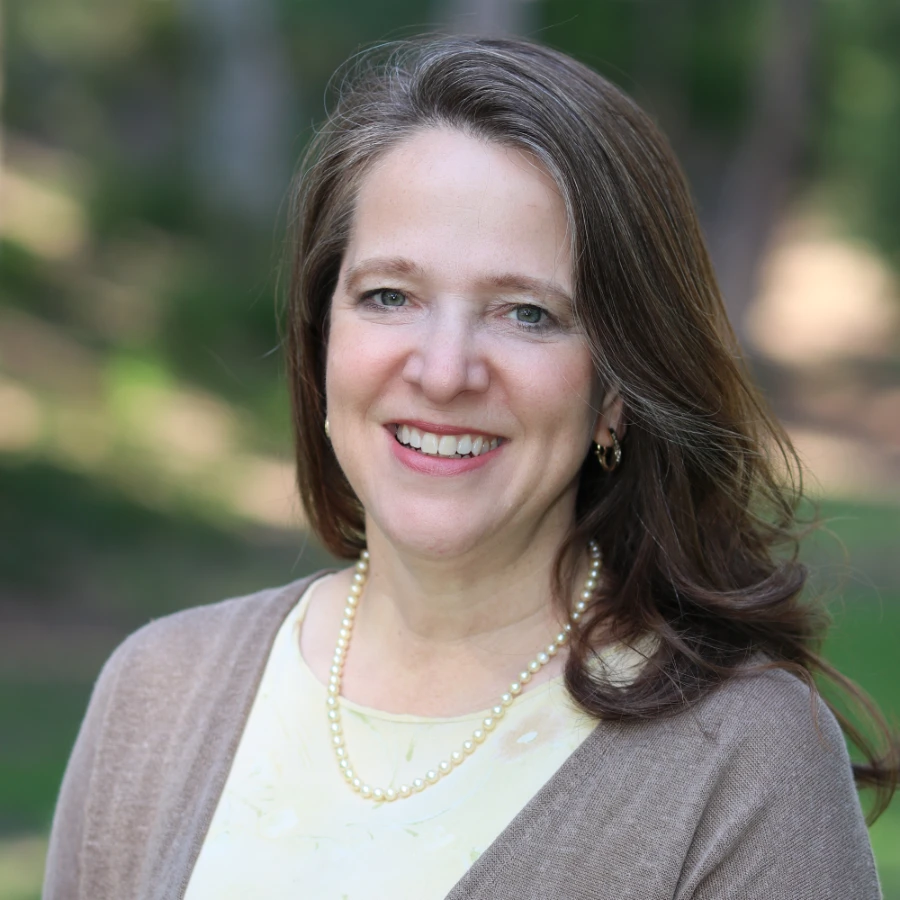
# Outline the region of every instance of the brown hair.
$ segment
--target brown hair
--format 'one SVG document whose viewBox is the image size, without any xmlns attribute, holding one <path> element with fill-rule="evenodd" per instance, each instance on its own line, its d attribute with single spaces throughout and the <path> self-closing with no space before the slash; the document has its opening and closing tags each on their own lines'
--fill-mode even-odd
<svg viewBox="0 0 900 900">
<path fill-rule="evenodd" d="M 853 767 L 858 783 L 877 787 L 875 816 L 886 807 L 897 780 L 896 742 L 870 699 L 817 655 L 828 621 L 821 606 L 800 599 L 807 573 L 797 559 L 796 508 L 801 496 L 800 470 L 794 449 L 750 382 L 724 308 L 683 175 L 665 139 L 635 104 L 601 76 L 561 53 L 524 41 L 432 36 L 363 54 L 344 75 L 334 110 L 310 146 L 293 199 L 294 238 L 287 339 L 299 489 L 311 525 L 328 549 L 341 558 L 355 557 L 365 544 L 363 511 L 324 436 L 324 377 L 330 303 L 349 233 L 356 189 L 374 160 L 419 129 L 444 126 L 532 152 L 555 178 L 567 207 L 573 243 L 576 310 L 602 383 L 622 395 L 628 428 L 623 463 L 609 476 L 589 454 L 581 473 L 574 527 L 557 560 L 556 596 L 569 598 L 574 566 L 591 538 L 601 546 L 607 580 L 589 605 L 568 661 L 565 678 L 571 695 L 588 713 L 608 719 L 646 718 L 679 712 L 730 676 L 774 666 L 790 669 L 815 689 L 812 674 L 821 672 L 846 690 L 881 740 L 873 739 L 833 706 L 842 727 L 868 760 Z M 629 643 L 650 632 L 657 642 L 642 676 L 626 689 L 598 681 L 590 664 L 598 640 L 611 634 Z"/>
</svg>

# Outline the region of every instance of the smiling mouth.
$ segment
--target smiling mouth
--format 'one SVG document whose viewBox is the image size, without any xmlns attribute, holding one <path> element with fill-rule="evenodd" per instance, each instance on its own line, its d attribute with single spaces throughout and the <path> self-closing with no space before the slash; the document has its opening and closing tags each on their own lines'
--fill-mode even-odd
<svg viewBox="0 0 900 900">
<path fill-rule="evenodd" d="M 496 448 L 503 442 L 502 438 L 477 433 L 452 435 L 440 435 L 421 430 L 412 426 L 403 424 L 394 426 L 395 439 L 404 446 L 427 456 L 452 459 L 473 458 L 484 454 Z"/>
</svg>

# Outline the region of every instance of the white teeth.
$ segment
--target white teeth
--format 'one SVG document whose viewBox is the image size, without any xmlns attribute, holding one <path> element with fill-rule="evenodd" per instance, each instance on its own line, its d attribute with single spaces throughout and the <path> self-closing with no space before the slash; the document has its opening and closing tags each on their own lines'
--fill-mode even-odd
<svg viewBox="0 0 900 900">
<path fill-rule="evenodd" d="M 421 451 L 426 454 L 437 455 L 439 443 L 437 435 L 427 432 L 422 435 L 421 444 Z"/>
<path fill-rule="evenodd" d="M 459 458 L 469 455 L 478 456 L 495 449 L 501 443 L 501 439 L 469 434 L 458 435 L 438 435 L 420 430 L 412 426 L 402 424 L 397 427 L 396 438 L 400 443 L 420 450 L 424 454 L 449 458 Z"/>
<path fill-rule="evenodd" d="M 440 438 L 438 445 L 438 454 L 445 457 L 449 457 L 455 455 L 457 452 L 457 440 L 455 436 L 445 435 Z"/>
</svg>

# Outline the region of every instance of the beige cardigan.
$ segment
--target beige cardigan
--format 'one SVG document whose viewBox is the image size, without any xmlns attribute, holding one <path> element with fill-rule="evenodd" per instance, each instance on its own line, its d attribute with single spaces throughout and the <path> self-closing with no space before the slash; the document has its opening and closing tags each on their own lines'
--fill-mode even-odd
<svg viewBox="0 0 900 900">
<path fill-rule="evenodd" d="M 819 701 L 819 734 L 813 724 L 808 691 L 796 678 L 780 671 L 731 681 L 690 710 L 672 718 L 625 724 L 603 722 L 526 806 L 453 889 L 447 899 L 538 900 L 723 900 L 876 900 L 881 894 L 841 732 L 831 714 Z M 181 612 L 151 623 L 127 639 L 110 658 L 99 679 L 64 778 L 54 820 L 43 895 L 46 900 L 138 900 L 182 898 L 221 793 L 276 632 L 310 581 L 306 578 L 285 587 Z M 259 900 L 268 899 L 261 872 Z"/>
</svg>

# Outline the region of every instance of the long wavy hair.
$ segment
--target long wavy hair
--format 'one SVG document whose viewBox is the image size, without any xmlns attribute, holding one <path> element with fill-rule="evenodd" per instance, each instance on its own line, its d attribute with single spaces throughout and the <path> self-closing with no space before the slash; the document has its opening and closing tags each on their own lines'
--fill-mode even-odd
<svg viewBox="0 0 900 900">
<path fill-rule="evenodd" d="M 387 151 L 423 128 L 448 128 L 535 154 L 555 180 L 567 207 L 573 249 L 576 315 L 591 351 L 599 381 L 622 396 L 627 427 L 623 463 L 608 475 L 590 454 L 581 471 L 574 525 L 556 561 L 556 601 L 570 597 L 575 567 L 591 538 L 602 548 L 606 578 L 581 620 L 566 667 L 566 684 L 574 700 L 591 715 L 614 720 L 656 717 L 681 711 L 728 678 L 774 666 L 791 670 L 816 691 L 815 674 L 843 688 L 864 725 L 831 706 L 842 727 L 865 760 L 853 765 L 858 784 L 877 788 L 871 818 L 884 810 L 897 783 L 897 741 L 869 698 L 818 654 L 829 620 L 820 603 L 801 597 L 808 573 L 798 559 L 797 507 L 802 495 L 799 462 L 789 440 L 752 384 L 730 327 L 685 180 L 666 140 L 635 103 L 597 73 L 559 52 L 521 40 L 430 37 L 376 48 L 355 58 L 336 80 L 338 100 L 311 143 L 292 196 L 291 274 L 286 341 L 300 494 L 311 526 L 331 553 L 353 559 L 365 545 L 364 513 L 324 435 L 325 358 L 330 304 L 351 226 L 356 192 L 369 167 Z M 610 634 L 629 644 L 651 634 L 653 650 L 641 676 L 630 687 L 613 686 L 596 676 L 595 651 Z"/>
</svg>

